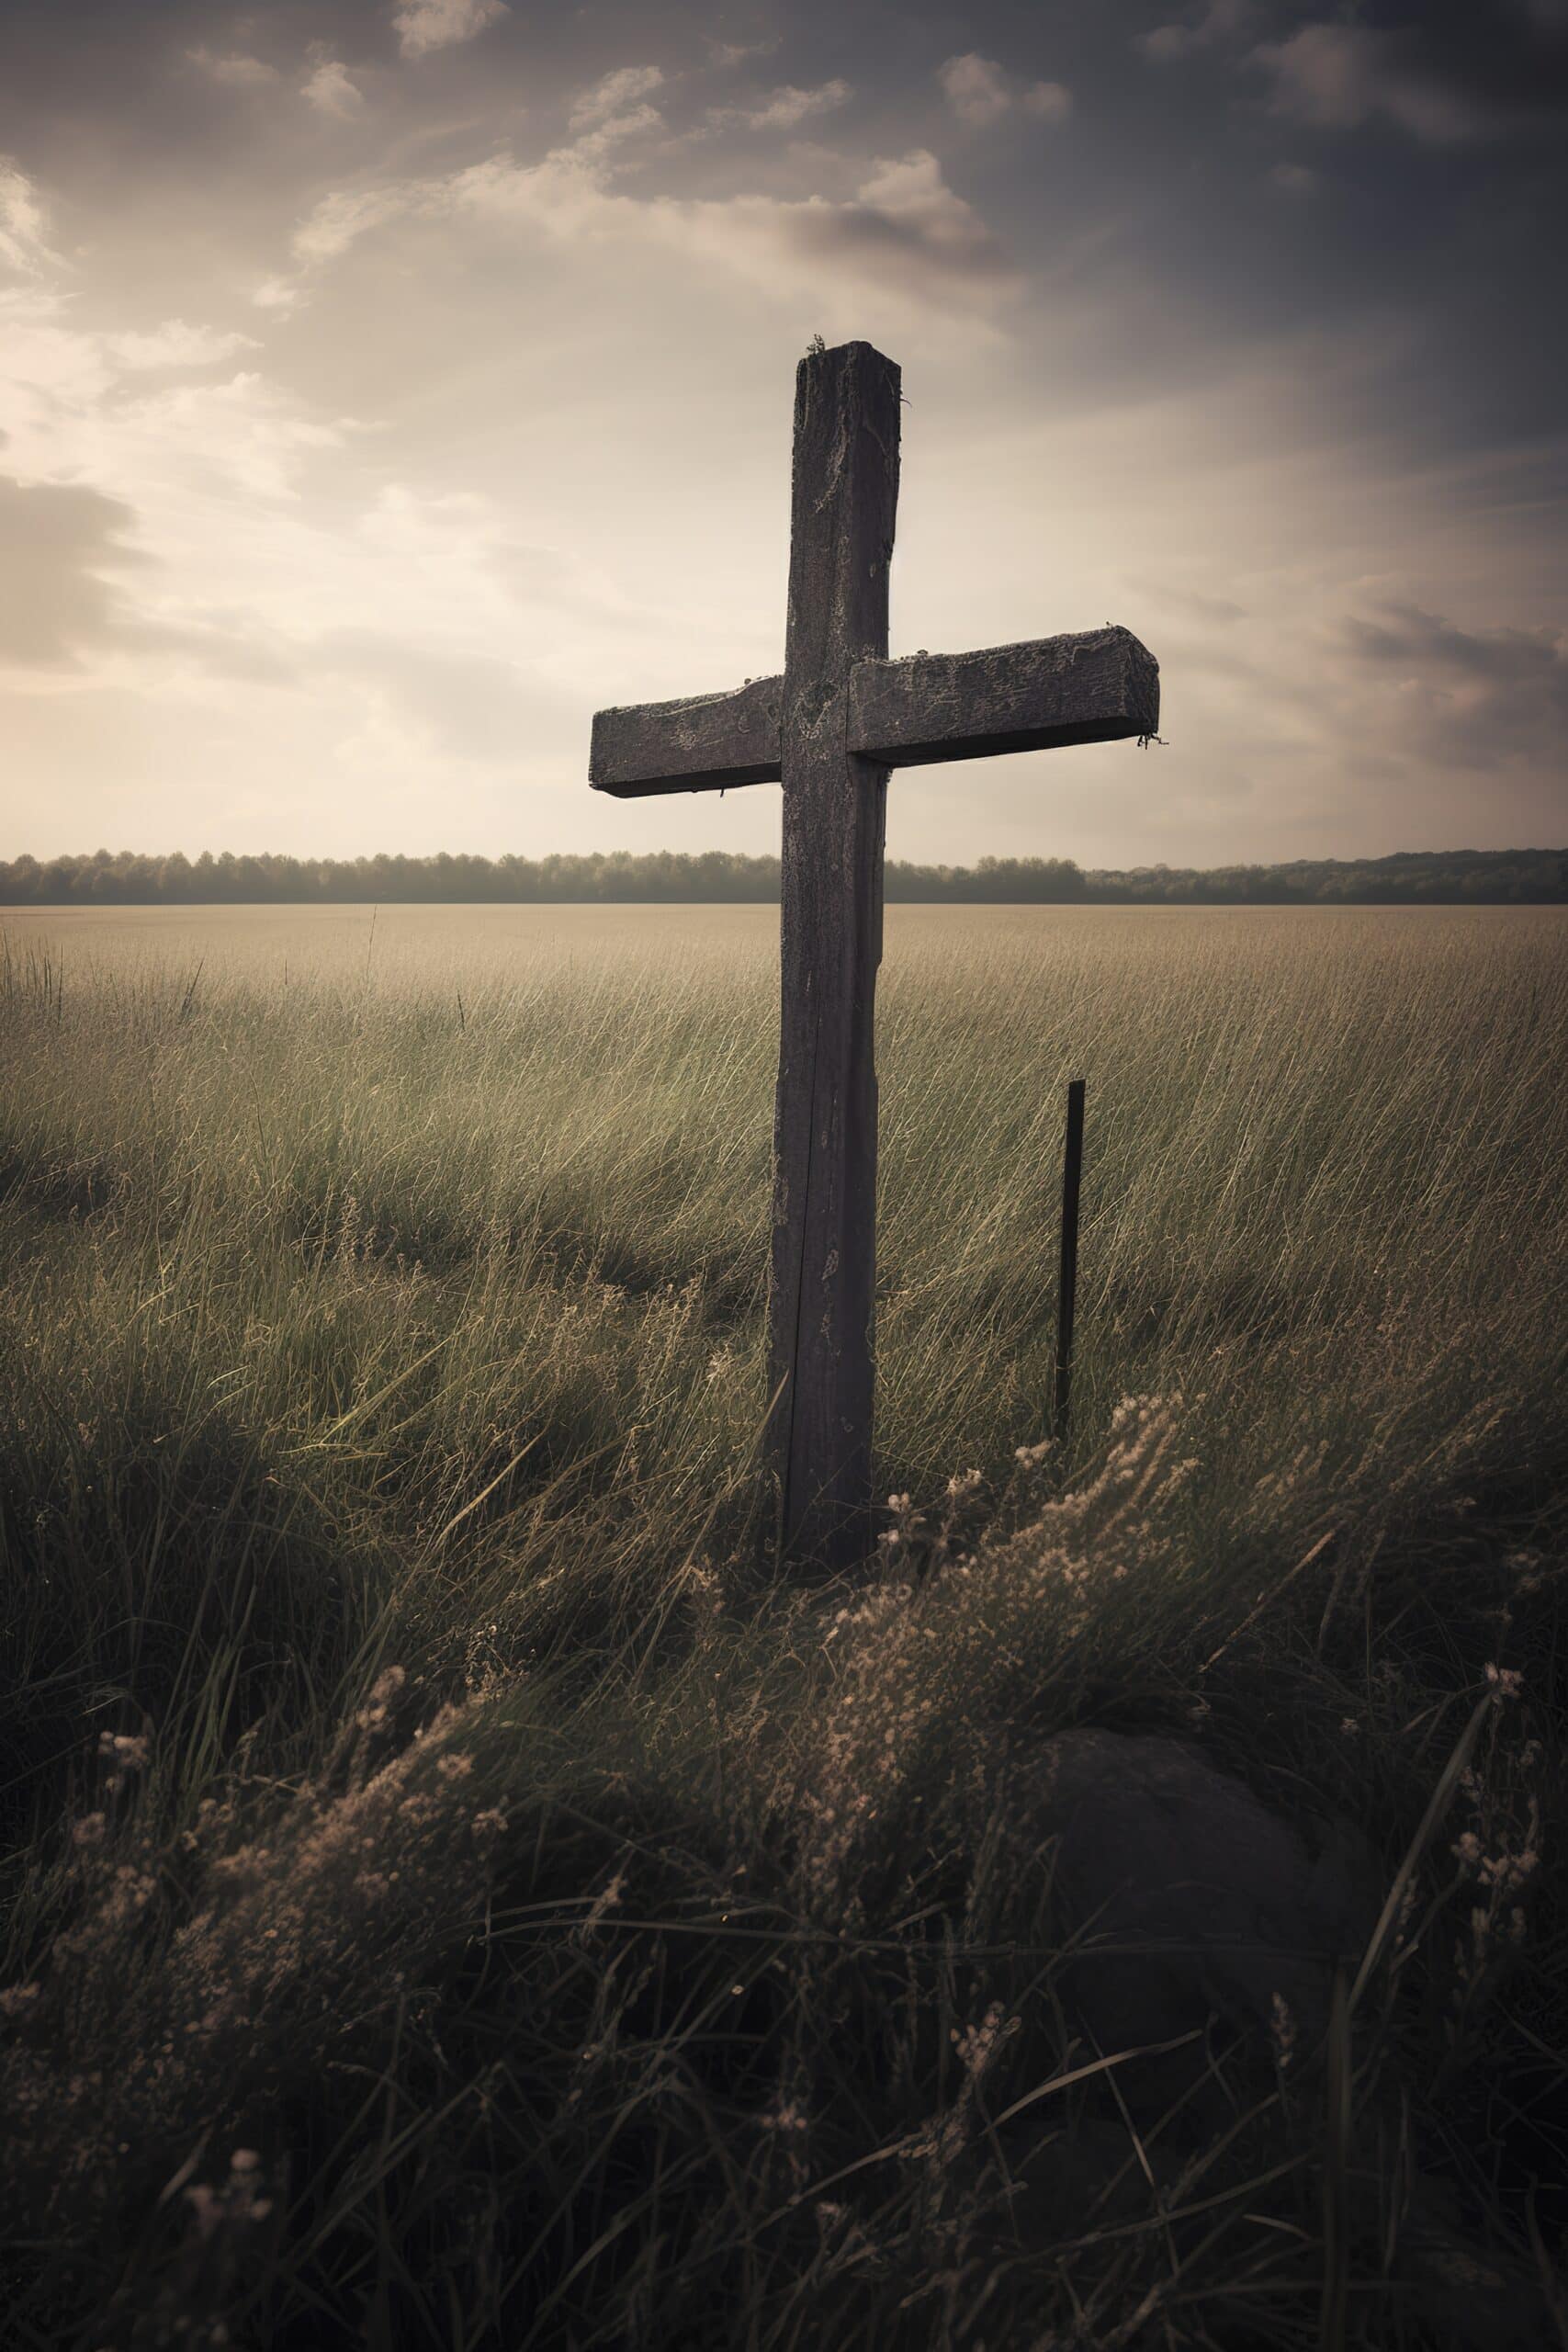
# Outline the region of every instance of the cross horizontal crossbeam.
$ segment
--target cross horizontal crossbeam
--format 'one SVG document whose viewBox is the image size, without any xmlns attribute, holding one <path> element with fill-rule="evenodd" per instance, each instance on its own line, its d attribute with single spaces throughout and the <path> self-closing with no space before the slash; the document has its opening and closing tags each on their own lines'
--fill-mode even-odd
<svg viewBox="0 0 1568 2352">
<path fill-rule="evenodd" d="M 888 768 L 1153 735 L 1158 725 L 1158 668 L 1153 655 L 1125 628 L 1109 627 L 965 653 L 856 662 L 849 673 L 846 752 Z M 731 692 L 601 710 L 593 720 L 589 777 L 594 788 L 623 798 L 781 780 L 784 678 L 776 675 L 754 680 Z"/>
</svg>

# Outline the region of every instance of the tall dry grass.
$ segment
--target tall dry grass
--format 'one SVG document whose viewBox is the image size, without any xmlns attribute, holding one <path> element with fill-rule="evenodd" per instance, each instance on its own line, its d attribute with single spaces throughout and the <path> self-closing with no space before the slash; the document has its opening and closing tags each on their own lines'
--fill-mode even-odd
<svg viewBox="0 0 1568 2352">
<path fill-rule="evenodd" d="M 802 1596 L 767 1574 L 756 1467 L 775 977 L 767 910 L 197 915 L 7 923 L 0 1145 L 0 1504 L 8 2120 L 17 2341 L 456 2344 L 1317 2343 L 1438 2341 L 1444 2261 L 1495 2267 L 1471 2301 L 1537 2328 L 1562 2156 L 1547 2111 L 1565 2021 L 1555 1784 L 1561 1774 L 1566 930 L 1557 914 L 893 910 L 882 1012 L 881 1464 L 899 1505 L 868 1586 Z M 1004 1865 L 1009 1746 L 1080 1722 L 1180 1731 L 1289 1811 L 1348 1817 L 1369 1838 L 1398 1900 L 1332 2048 L 1295 2052 L 1223 2140 L 1136 2131 L 1052 1993 L 1066 1960 L 1045 1871 Z M 1090 1080 L 1077 1417 L 1071 1448 L 1042 1457 L 1061 1091 L 1069 1073 Z"/>
</svg>

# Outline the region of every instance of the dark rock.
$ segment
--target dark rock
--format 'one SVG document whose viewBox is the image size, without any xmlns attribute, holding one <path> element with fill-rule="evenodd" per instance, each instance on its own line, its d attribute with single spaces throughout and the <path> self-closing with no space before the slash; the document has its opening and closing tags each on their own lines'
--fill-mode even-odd
<svg viewBox="0 0 1568 2352">
<path fill-rule="evenodd" d="M 1076 1942 L 1058 1985 L 1070 2023 L 1104 2053 L 1149 2047 L 1210 2027 L 1270 2054 L 1281 2029 L 1304 2059 L 1324 2034 L 1336 1962 L 1359 1958 L 1376 1916 L 1379 1891 L 1367 1849 L 1346 1826 L 1305 1832 L 1271 1812 L 1245 1786 L 1182 1741 L 1087 1728 L 1060 1735 L 1011 1759 L 1007 1803 L 1011 1834 L 1052 1872 L 1053 1906 L 1060 1930 Z M 1160 2098 L 1207 2064 L 1200 2042 L 1168 2065 L 1142 2069 L 1145 2095 Z M 1125 2092 L 1140 2076 L 1130 2067 L 1119 2078 Z"/>
</svg>

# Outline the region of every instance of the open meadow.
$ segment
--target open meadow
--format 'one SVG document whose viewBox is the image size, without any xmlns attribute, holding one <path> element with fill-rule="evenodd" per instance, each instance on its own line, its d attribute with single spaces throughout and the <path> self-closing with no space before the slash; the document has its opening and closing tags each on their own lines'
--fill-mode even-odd
<svg viewBox="0 0 1568 2352">
<path fill-rule="evenodd" d="M 758 1470 L 778 963 L 772 907 L 8 910 L 0 921 L 0 1817 L 6 1921 L 0 1997 L 6 2340 L 19 2346 L 983 2346 L 1568 2344 L 1547 2279 L 1568 2228 L 1562 1710 L 1568 1424 L 1568 910 L 889 908 L 879 1006 L 878 1487 L 900 1499 L 862 1586 L 801 1593 L 771 1571 Z M 1291 1819 L 1341 1824 L 1376 1884 L 1325 2047 L 1283 2017 L 1263 2086 L 1214 2047 L 1197 2098 L 1142 2113 L 1074 2021 L 1046 1854 L 1017 1844 L 1013 1786 L 1041 1738 L 1078 1724 L 1182 1737 Z M 1071 1442 L 1047 1448 L 1063 1092 L 1089 1087 Z"/>
</svg>

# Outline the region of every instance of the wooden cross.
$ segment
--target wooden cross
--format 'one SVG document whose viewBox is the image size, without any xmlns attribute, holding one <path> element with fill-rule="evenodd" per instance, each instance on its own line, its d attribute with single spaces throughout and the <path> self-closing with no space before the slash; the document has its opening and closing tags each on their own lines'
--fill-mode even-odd
<svg viewBox="0 0 1568 2352">
<path fill-rule="evenodd" d="M 882 946 L 886 788 L 889 768 L 1154 734 L 1158 723 L 1158 664 L 1131 633 L 1114 627 L 957 655 L 886 659 L 900 424 L 900 370 L 867 343 L 811 351 L 796 373 L 790 566 L 784 671 L 726 693 L 600 711 L 593 719 L 590 775 L 594 788 L 623 797 L 783 781 L 781 1050 L 775 1109 L 773 1213 L 769 1320 L 771 1456 L 778 1477 L 781 1546 L 791 1558 L 836 1570 L 863 1557 L 870 1543 L 876 1123 L 873 997 Z"/>
</svg>

